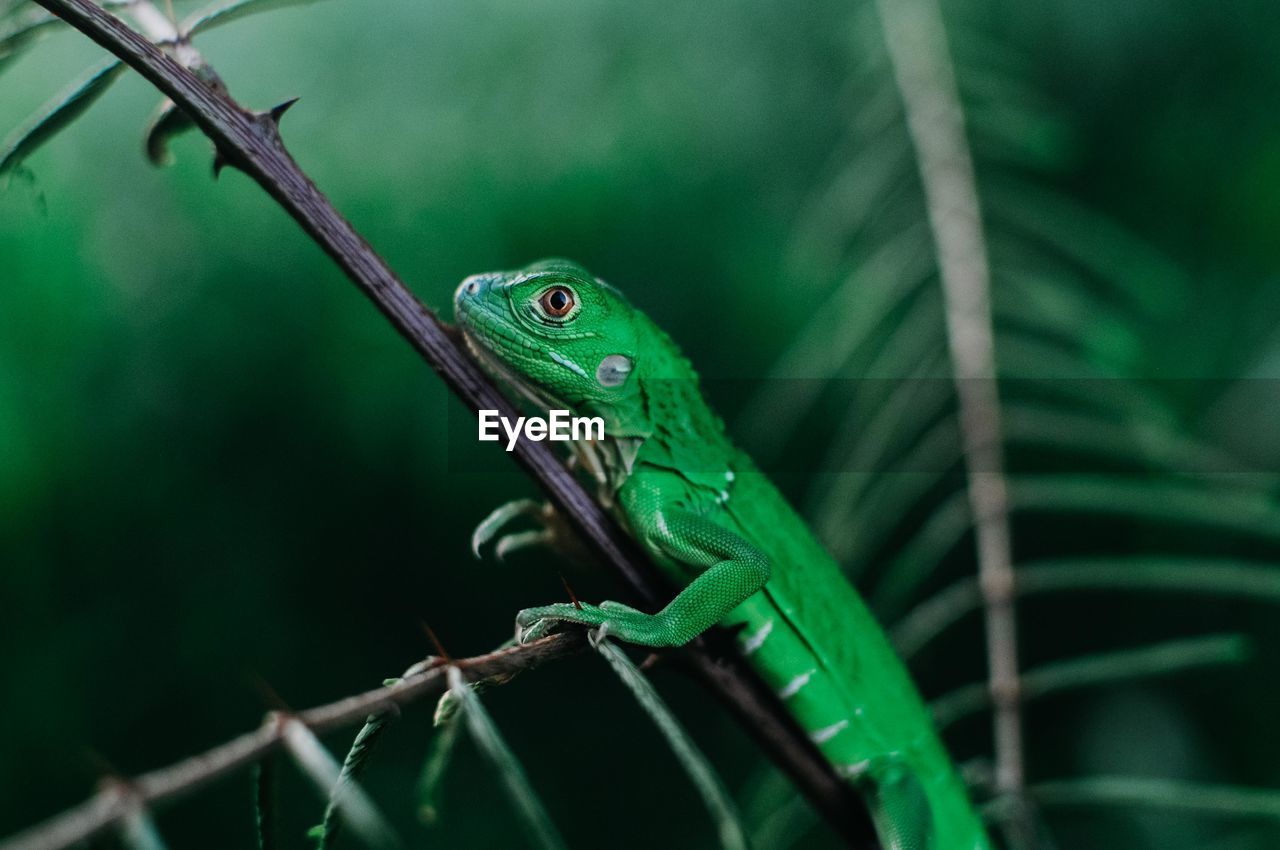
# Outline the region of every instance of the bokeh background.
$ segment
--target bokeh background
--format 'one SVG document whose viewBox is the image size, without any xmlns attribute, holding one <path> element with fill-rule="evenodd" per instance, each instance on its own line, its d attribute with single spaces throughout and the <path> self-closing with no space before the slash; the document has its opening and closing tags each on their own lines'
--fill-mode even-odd
<svg viewBox="0 0 1280 850">
<path fill-rule="evenodd" d="M 468 414 L 338 272 L 257 187 L 232 170 L 213 182 L 207 142 L 193 134 L 175 142 L 176 165 L 155 169 L 141 156 L 140 133 L 158 96 L 133 74 L 33 158 L 0 196 L 0 828 L 5 835 L 84 798 L 105 770 L 130 774 L 170 762 L 255 726 L 272 697 L 301 708 L 369 687 L 428 653 L 427 622 L 455 656 L 483 651 L 509 635 L 514 610 L 563 596 L 553 556 L 523 552 L 504 565 L 470 557 L 468 532 L 494 505 L 536 490 L 498 450 L 472 442 Z M 874 8 L 865 2 L 669 2 L 333 0 L 253 18 L 204 35 L 198 44 L 242 102 L 259 108 L 301 95 L 283 130 L 294 156 L 428 305 L 443 311 L 463 275 L 569 255 L 624 289 L 686 348 L 727 417 L 868 587 L 917 542 L 962 480 L 953 462 L 851 461 L 840 447 L 872 424 L 884 398 L 853 378 L 945 378 L 946 364 L 892 351 L 895 340 L 944 342 L 933 273 L 921 275 L 923 312 L 867 295 L 895 285 L 914 250 L 868 269 L 866 258 L 925 219 Z M 1009 448 L 1014 471 L 1124 479 L 1016 519 L 1017 556 L 1153 555 L 1267 566 L 1280 552 L 1275 502 L 1280 244 L 1280 26 L 1264 3 L 947 0 L 944 5 L 993 243 L 1002 368 L 1022 380 L 1100 379 L 1127 412 L 1117 420 L 1095 390 L 1042 394 L 1064 411 L 1166 436 L 1111 452 L 1079 450 L 1068 418 Z M 1031 779 L 1121 774 L 1280 789 L 1274 616 L 1263 599 L 1154 592 L 1047 595 L 1023 605 L 1027 664 L 1191 635 L 1240 631 L 1251 641 L 1248 661 L 1194 674 L 1137 679 L 1049 698 L 1027 709 Z M 486 699 L 571 846 L 712 847 L 713 828 L 649 722 L 602 665 L 584 657 L 524 677 Z M 518 847 L 528 844 L 490 765 L 468 744 L 455 761 L 440 824 L 418 824 L 414 788 L 431 728 L 426 707 L 406 713 L 377 754 L 366 784 L 411 846 Z M 747 740 L 693 684 L 660 669 L 653 677 L 736 793 L 766 847 L 835 847 L 762 765 Z M 1267 848 L 1280 838 L 1275 819 L 1089 806 L 1042 810 L 1046 834 L 1060 848 Z M 41 42 L 0 76 L 0 128 L 7 133 L 100 55 L 84 38 L 66 31 Z M 174 847 L 246 847 L 254 840 L 249 780 L 241 776 L 158 814 Z M 914 661 L 928 696 L 982 676 L 981 628 L 972 616 Z M 299 847 L 321 808 L 313 788 L 285 776 L 283 847 Z M 931 562 L 914 599 L 973 571 L 972 542 L 962 535 Z M 887 517 L 862 487 L 925 473 L 941 478 Z M 985 716 L 956 725 L 949 740 L 963 760 L 990 753 Z M 810 416 L 791 423 L 793 383 L 770 376 L 818 381 Z M 923 424 L 909 410 L 888 429 L 906 457 Z M 618 595 L 607 577 L 573 573 L 579 596 Z M 860 342 L 844 338 L 869 301 L 883 311 Z M 865 352 L 833 365 L 822 354 L 846 346 Z M 1166 463 L 1154 472 L 1140 449 L 1154 447 Z"/>
</svg>

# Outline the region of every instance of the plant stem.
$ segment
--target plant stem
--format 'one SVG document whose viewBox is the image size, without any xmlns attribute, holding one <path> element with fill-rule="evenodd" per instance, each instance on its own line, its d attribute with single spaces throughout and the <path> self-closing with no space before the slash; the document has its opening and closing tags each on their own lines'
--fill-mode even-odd
<svg viewBox="0 0 1280 850">
<path fill-rule="evenodd" d="M 124 782 L 113 780 L 90 800 L 0 844 L 0 850 L 52 850 L 76 844 L 104 831 L 142 807 L 183 797 L 230 773 L 258 761 L 283 746 L 287 724 L 274 712 L 255 730 L 191 758 Z M 444 665 L 438 665 L 396 683 L 292 715 L 289 719 L 319 735 L 363 721 L 369 714 L 443 694 L 448 688 Z M 496 679 L 501 681 L 514 674 L 581 651 L 587 646 L 582 632 L 570 632 L 551 636 L 535 642 L 453 662 L 469 681 Z"/>
<path fill-rule="evenodd" d="M 1008 485 L 1004 472 L 1001 413 L 996 374 L 993 321 L 990 298 L 991 276 L 976 179 L 942 13 L 937 0 L 877 0 L 894 77 L 902 99 L 926 201 L 945 304 L 948 343 L 957 394 L 968 485 L 967 490 L 975 533 L 980 587 L 984 599 L 989 689 L 994 708 L 994 741 L 997 791 L 1017 800 L 1025 784 L 1012 549 L 1010 528 Z"/>
</svg>

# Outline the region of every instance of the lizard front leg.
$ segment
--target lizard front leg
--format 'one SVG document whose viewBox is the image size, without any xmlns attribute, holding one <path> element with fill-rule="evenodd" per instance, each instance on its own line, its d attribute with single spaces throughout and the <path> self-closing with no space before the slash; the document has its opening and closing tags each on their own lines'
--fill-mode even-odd
<svg viewBox="0 0 1280 850">
<path fill-rule="evenodd" d="M 526 641 L 545 635 L 556 622 L 568 622 L 603 628 L 608 635 L 622 641 L 650 647 L 670 647 L 683 645 L 716 623 L 765 584 L 771 572 L 768 558 L 749 541 L 700 515 L 682 508 L 662 509 L 646 516 L 640 535 L 656 550 L 699 574 L 663 610 L 651 615 L 620 603 L 606 601 L 599 605 L 557 604 L 522 610 L 516 617 L 518 639 Z"/>
</svg>

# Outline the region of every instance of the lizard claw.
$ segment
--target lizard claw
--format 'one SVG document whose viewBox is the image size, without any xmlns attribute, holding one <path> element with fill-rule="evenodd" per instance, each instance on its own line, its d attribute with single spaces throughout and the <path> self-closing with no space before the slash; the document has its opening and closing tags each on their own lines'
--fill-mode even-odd
<svg viewBox="0 0 1280 850">
<path fill-rule="evenodd" d="M 474 555 L 480 559 L 482 548 L 497 540 L 494 551 L 498 560 L 504 560 L 507 555 L 528 547 L 545 545 L 574 563 L 591 563 L 592 557 L 582 544 L 563 516 L 549 503 L 526 498 L 509 502 L 495 509 L 478 525 L 472 535 L 471 546 Z M 527 517 L 537 527 L 504 535 L 504 530 L 514 519 Z"/>
<path fill-rule="evenodd" d="M 495 557 L 500 561 L 505 561 L 507 555 L 518 550 L 534 546 L 552 544 L 556 538 L 555 534 L 550 528 L 543 528 L 504 535 L 498 539 L 494 549 Z"/>
<path fill-rule="evenodd" d="M 601 643 L 607 640 L 609 633 L 609 625 L 607 621 L 601 623 L 598 628 L 588 632 L 588 639 L 589 643 L 593 649 L 598 649 Z"/>
<path fill-rule="evenodd" d="M 438 700 L 433 716 L 433 726 L 440 727 L 452 722 L 461 706 L 456 695 L 451 690 L 447 690 Z"/>
<path fill-rule="evenodd" d="M 516 642 L 521 645 L 533 642 L 549 635 L 557 624 L 555 620 L 543 618 L 524 625 L 517 620 L 516 627 Z"/>
<path fill-rule="evenodd" d="M 480 558 L 481 548 L 498 535 L 502 528 L 514 519 L 521 516 L 539 516 L 544 510 L 544 505 L 532 499 L 525 498 L 511 501 L 496 508 L 476 526 L 471 538 L 471 549 L 476 558 Z"/>
</svg>

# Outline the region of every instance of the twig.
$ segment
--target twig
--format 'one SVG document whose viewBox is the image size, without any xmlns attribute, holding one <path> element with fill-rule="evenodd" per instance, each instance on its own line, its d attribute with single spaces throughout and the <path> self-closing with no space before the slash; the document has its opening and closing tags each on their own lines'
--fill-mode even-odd
<svg viewBox="0 0 1280 850">
<path fill-rule="evenodd" d="M 282 206 L 373 302 L 395 328 L 442 377 L 451 390 L 474 410 L 493 409 L 514 417 L 513 408 L 461 348 L 455 335 L 425 308 L 301 170 L 288 153 L 278 132 L 279 108 L 267 113 L 249 113 L 223 92 L 210 87 L 104 9 L 87 0 L 35 0 L 130 65 L 181 108 L 214 143 L 221 157 L 250 176 Z M 774 696 L 734 651 L 731 639 L 719 631 L 694 642 L 683 654 L 688 667 L 746 727 L 764 751 L 782 767 L 852 847 L 877 847 L 869 815 Z M 563 466 L 547 444 L 520 439 L 516 447 L 517 458 L 601 556 L 645 603 L 659 603 L 664 595 L 645 558 Z"/>
<path fill-rule="evenodd" d="M 923 186 L 945 300 L 948 343 L 956 385 L 968 484 L 968 496 L 974 523 L 980 584 L 984 598 L 989 687 L 994 707 L 994 731 L 997 790 L 1014 799 L 1024 787 L 1024 774 L 1014 589 L 1007 486 L 1003 466 L 1001 419 L 997 385 L 990 294 L 990 273 L 974 171 L 942 16 L 937 0 L 877 0 L 890 60 L 901 96 Z"/>
<path fill-rule="evenodd" d="M 86 802 L 0 844 L 0 850 L 56 850 L 83 841 L 107 829 L 141 806 L 168 802 L 187 795 L 239 769 L 256 762 L 283 746 L 288 724 L 281 722 L 282 715 L 272 712 L 258 729 L 174 765 L 142 775 L 126 783 L 114 781 Z M 288 718 L 319 735 L 361 722 L 370 714 L 442 694 L 449 688 L 444 666 L 436 666 L 392 684 L 292 715 Z M 582 651 L 587 646 L 583 632 L 576 631 L 553 635 L 532 643 L 453 662 L 469 681 L 494 680 L 499 683 L 512 675 Z"/>
</svg>

